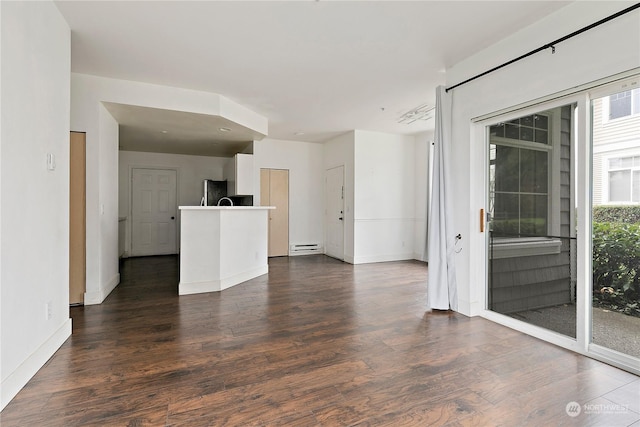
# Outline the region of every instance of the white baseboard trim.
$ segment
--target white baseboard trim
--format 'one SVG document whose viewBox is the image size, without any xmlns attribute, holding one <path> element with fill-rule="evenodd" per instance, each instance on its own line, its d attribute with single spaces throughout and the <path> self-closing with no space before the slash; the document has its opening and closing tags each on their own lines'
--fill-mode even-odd
<svg viewBox="0 0 640 427">
<path fill-rule="evenodd" d="M 324 252 L 316 251 L 300 251 L 294 252 L 296 251 L 290 251 L 287 255 L 291 257 L 296 256 L 317 255 L 322 255 L 323 253 Z"/>
<path fill-rule="evenodd" d="M 71 334 L 72 330 L 72 319 L 67 319 L 46 341 L 6 378 L 1 382 L 0 391 L 0 411 L 6 406 L 49 359 L 62 345 Z"/>
<path fill-rule="evenodd" d="M 112 278 L 103 289 L 103 295 L 102 300 L 101 302 L 115 289 L 120 282 L 120 275 L 119 273 L 115 274 Z"/>
<path fill-rule="evenodd" d="M 473 317 L 480 316 L 484 308 L 479 301 L 475 301 L 477 302 L 472 302 L 468 303 L 469 308 L 469 312 L 467 313 L 461 313 L 469 317 Z"/>
<path fill-rule="evenodd" d="M 352 256 L 345 255 L 344 258 L 344 262 L 351 264 L 355 264 L 354 259 L 354 257 Z"/>
<path fill-rule="evenodd" d="M 215 292 L 223 290 L 254 278 L 268 273 L 268 265 L 264 265 L 250 270 L 217 280 L 204 281 L 198 282 L 180 282 L 178 291 L 179 295 L 185 295 L 210 292 Z"/>
<path fill-rule="evenodd" d="M 408 260 L 414 260 L 414 253 L 404 253 L 402 254 L 393 254 L 379 255 L 363 256 L 355 257 L 353 264 L 360 264 L 371 263 L 386 262 Z"/>
<path fill-rule="evenodd" d="M 429 260 L 421 254 L 416 252 L 414 252 L 413 255 L 413 259 L 419 261 L 426 262 Z"/>
<path fill-rule="evenodd" d="M 106 298 L 117 286 L 120 282 L 120 273 L 114 275 L 111 280 L 107 282 L 106 286 L 97 292 L 85 292 L 84 297 L 84 305 L 92 305 L 101 304 Z"/>
</svg>

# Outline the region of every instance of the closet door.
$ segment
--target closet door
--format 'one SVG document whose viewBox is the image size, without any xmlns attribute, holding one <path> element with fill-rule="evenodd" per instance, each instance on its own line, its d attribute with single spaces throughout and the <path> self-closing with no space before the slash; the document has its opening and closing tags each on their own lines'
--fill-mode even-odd
<svg viewBox="0 0 640 427">
<path fill-rule="evenodd" d="M 86 169 L 85 165 L 86 141 L 86 133 L 71 132 L 70 137 L 70 205 L 69 218 L 70 222 L 69 235 L 70 242 L 69 247 L 69 305 L 82 305 L 84 301 L 84 294 L 86 290 L 86 219 L 85 208 L 86 200 L 85 181 Z"/>
<path fill-rule="evenodd" d="M 269 232 L 268 257 L 283 256 L 288 256 L 289 236 L 289 171 L 278 169 L 261 169 L 261 206 L 273 206 L 277 208 L 269 211 Z"/>
</svg>

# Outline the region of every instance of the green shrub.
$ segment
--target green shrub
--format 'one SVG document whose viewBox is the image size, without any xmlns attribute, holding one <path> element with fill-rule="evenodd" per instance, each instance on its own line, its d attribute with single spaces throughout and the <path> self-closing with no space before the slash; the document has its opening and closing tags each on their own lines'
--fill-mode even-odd
<svg viewBox="0 0 640 427">
<path fill-rule="evenodd" d="M 609 222 L 640 223 L 640 205 L 622 205 L 618 206 L 593 206 L 593 222 Z"/>
<path fill-rule="evenodd" d="M 636 316 L 640 315 L 640 224 L 613 222 L 593 222 L 593 292 L 594 300 L 601 303 L 605 303 L 613 308 Z"/>
</svg>

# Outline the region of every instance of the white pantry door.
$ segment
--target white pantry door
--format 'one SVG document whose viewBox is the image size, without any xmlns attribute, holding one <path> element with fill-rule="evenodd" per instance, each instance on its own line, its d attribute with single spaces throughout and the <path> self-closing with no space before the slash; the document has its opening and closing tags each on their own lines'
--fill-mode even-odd
<svg viewBox="0 0 640 427">
<path fill-rule="evenodd" d="M 326 234 L 326 255 L 342 260 L 344 260 L 344 167 L 341 166 L 326 170 L 326 210 L 325 214 Z"/>
<path fill-rule="evenodd" d="M 177 254 L 176 187 L 177 189 L 176 170 L 134 168 L 132 172 L 132 240 L 131 244 L 132 256 L 145 256 L 169 254 Z"/>
</svg>

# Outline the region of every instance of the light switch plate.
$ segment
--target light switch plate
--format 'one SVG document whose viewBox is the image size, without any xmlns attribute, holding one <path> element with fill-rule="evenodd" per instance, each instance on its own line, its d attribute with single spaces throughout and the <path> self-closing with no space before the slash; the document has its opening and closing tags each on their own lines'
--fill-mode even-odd
<svg viewBox="0 0 640 427">
<path fill-rule="evenodd" d="M 53 153 L 48 153 L 47 156 L 47 168 L 50 172 L 51 171 L 55 170 L 56 167 L 55 156 Z"/>
</svg>

